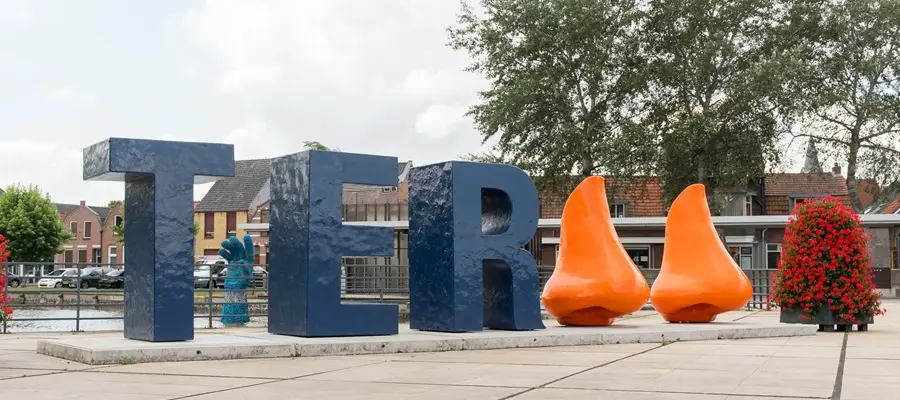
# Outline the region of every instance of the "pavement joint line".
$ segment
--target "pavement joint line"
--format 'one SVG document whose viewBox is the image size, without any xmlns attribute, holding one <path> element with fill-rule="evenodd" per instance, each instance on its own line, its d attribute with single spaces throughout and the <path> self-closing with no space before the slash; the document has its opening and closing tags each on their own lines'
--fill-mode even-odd
<svg viewBox="0 0 900 400">
<path fill-rule="evenodd" d="M 642 355 L 666 346 L 666 344 L 660 344 L 654 347 L 630 354 L 617 359 L 584 369 L 579 371 L 545 383 L 505 397 L 501 398 L 497 400 L 508 400 L 540 388 L 545 388 L 549 385 L 562 381 L 587 372 L 604 367 L 623 360 Z"/>
<path fill-rule="evenodd" d="M 804 399 L 827 400 L 831 397 L 795 395 L 749 394 L 745 394 L 714 392 L 675 391 L 667 390 L 622 389 L 586 388 L 562 387 L 555 387 L 547 389 L 557 389 L 579 391 L 603 391 L 629 393 L 664 394 L 678 394 L 701 395 L 735 397 L 746 397 L 752 399 L 766 398 L 787 399 Z M 501 398 L 501 400 L 510 398 L 511 397 Z M 532 388 L 528 390 L 533 390 L 538 388 Z M 513 397 L 520 394 L 514 394 Z"/>
<path fill-rule="evenodd" d="M 340 368 L 292 377 L 286 378 L 276 378 L 263 382 L 216 390 L 208 392 L 194 394 L 168 399 L 171 400 L 176 400 L 192 398 L 205 395 L 222 393 L 235 390 L 249 388 L 286 381 L 293 380 L 335 372 L 361 367 L 385 363 L 382 361 L 380 362 L 376 362 L 359 365 Z"/>
<path fill-rule="evenodd" d="M 756 311 L 751 313 L 737 318 L 732 321 L 733 322 L 739 321 L 745 318 L 756 315 L 764 311 L 765 310 L 756 310 Z"/>
<path fill-rule="evenodd" d="M 850 332 L 844 332 L 842 347 L 839 360 L 838 365 L 835 381 L 831 398 L 831 400 L 840 400 L 842 393 L 842 385 L 845 366 L 847 347 Z"/>
</svg>

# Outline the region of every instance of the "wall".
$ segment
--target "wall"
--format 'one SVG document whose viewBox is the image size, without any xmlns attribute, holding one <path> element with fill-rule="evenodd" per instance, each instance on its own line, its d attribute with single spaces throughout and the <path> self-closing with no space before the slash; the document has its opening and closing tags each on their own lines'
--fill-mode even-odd
<svg viewBox="0 0 900 400">
<path fill-rule="evenodd" d="M 66 252 L 72 251 L 70 262 L 77 262 L 81 263 L 92 262 L 93 249 L 100 249 L 100 225 L 98 216 L 82 202 L 80 206 L 76 208 L 65 216 L 63 220 L 63 225 L 67 230 L 73 221 L 77 228 L 74 233 L 74 238 L 62 246 L 62 252 L 55 257 L 57 262 L 66 262 Z M 84 239 L 84 221 L 91 221 L 91 226 L 90 239 Z M 79 250 L 86 250 L 86 259 L 79 259 Z"/>
<path fill-rule="evenodd" d="M 119 237 L 112 229 L 115 225 L 116 216 L 121 216 L 122 202 L 117 202 L 110 210 L 109 214 L 104 224 L 102 236 L 102 244 L 101 255 L 103 263 L 113 263 L 109 256 L 110 248 L 114 248 L 116 253 L 116 259 L 114 260 L 114 264 L 124 264 L 124 248 L 123 244 L 118 243 Z"/>
<path fill-rule="evenodd" d="M 195 256 L 200 256 L 204 255 L 204 250 L 213 250 L 217 251 L 221 246 L 221 242 L 227 238 L 226 225 L 227 212 L 214 212 L 214 236 L 210 239 L 205 238 L 205 212 L 194 212 L 194 223 L 198 225 L 199 229 L 195 238 Z M 238 211 L 236 214 L 237 225 L 239 226 L 248 221 L 248 211 Z M 246 232 L 239 227 L 236 232 L 237 237 L 242 237 Z"/>
</svg>

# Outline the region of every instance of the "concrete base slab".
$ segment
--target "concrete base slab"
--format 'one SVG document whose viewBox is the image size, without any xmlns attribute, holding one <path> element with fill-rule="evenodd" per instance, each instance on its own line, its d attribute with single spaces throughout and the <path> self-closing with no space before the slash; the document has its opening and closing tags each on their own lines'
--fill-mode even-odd
<svg viewBox="0 0 900 400">
<path fill-rule="evenodd" d="M 665 343 L 685 341 L 800 336 L 816 335 L 817 325 L 793 325 L 764 322 L 745 321 L 704 324 L 687 324 L 649 323 L 635 319 L 622 321 L 610 327 L 563 327 L 546 320 L 547 329 L 535 331 L 488 331 L 467 333 L 447 333 L 416 331 L 402 324 L 399 334 L 391 336 L 361 337 L 307 338 L 274 335 L 264 332 L 197 333 L 192 341 L 164 343 L 154 343 L 125 339 L 119 334 L 88 338 L 78 336 L 40 340 L 37 344 L 37 353 L 92 365 L 261 358 L 354 355 L 541 347 L 641 343 Z"/>
</svg>

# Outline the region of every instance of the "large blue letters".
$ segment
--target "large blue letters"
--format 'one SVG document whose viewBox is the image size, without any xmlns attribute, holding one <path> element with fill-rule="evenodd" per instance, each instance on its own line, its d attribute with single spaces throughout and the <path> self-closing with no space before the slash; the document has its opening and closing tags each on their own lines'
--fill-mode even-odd
<svg viewBox="0 0 900 400">
<path fill-rule="evenodd" d="M 543 329 L 540 313 L 538 272 L 535 259 L 521 247 L 535 235 L 539 213 L 539 205 L 535 185 L 524 172 L 512 166 L 463 162 L 446 162 L 412 169 L 410 180 L 410 232 L 409 236 L 410 282 L 410 324 L 413 329 L 448 332 L 479 331 L 486 327 L 494 329 L 517 330 Z"/>
<path fill-rule="evenodd" d="M 393 229 L 388 227 L 342 226 L 342 183 L 351 183 L 388 186 L 397 186 L 397 158 L 333 152 L 310 151 L 277 158 L 272 163 L 270 203 L 270 236 L 268 329 L 270 333 L 298 336 L 351 336 L 396 334 L 398 330 L 398 309 L 396 305 L 372 304 L 341 304 L 341 256 L 393 256 Z"/>
<path fill-rule="evenodd" d="M 125 207 L 128 211 L 125 226 L 125 259 L 128 267 L 128 283 L 125 287 L 125 338 L 158 342 L 193 340 L 193 261 L 194 247 L 193 220 L 193 184 L 209 182 L 217 177 L 234 176 L 234 150 L 232 145 L 112 138 L 84 149 L 83 176 L 85 180 L 125 181 Z"/>
</svg>

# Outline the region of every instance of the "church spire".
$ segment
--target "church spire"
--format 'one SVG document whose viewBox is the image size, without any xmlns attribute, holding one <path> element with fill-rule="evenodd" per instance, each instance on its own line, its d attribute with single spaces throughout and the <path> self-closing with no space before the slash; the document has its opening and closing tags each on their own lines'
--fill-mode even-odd
<svg viewBox="0 0 900 400">
<path fill-rule="evenodd" d="M 804 164 L 801 170 L 801 173 L 821 173 L 823 172 L 818 156 L 818 151 L 815 145 L 815 138 L 809 138 L 808 145 L 806 150 Z"/>
</svg>

